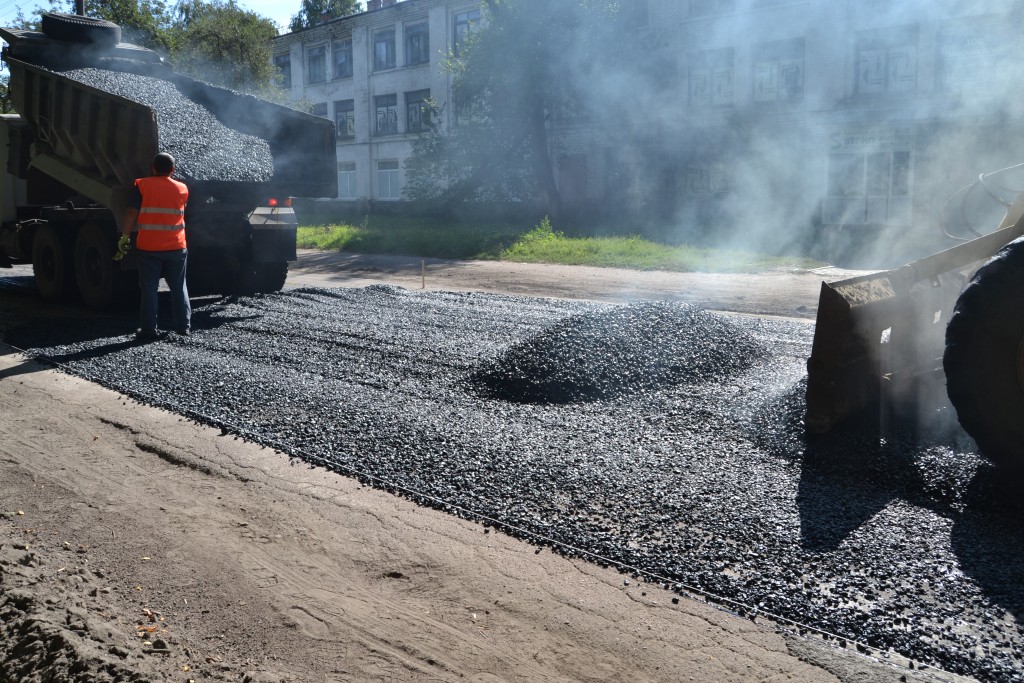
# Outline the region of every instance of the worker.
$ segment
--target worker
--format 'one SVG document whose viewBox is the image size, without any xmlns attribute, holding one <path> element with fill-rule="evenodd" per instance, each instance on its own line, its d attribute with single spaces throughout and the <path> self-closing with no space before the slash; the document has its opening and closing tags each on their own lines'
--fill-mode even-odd
<svg viewBox="0 0 1024 683">
<path fill-rule="evenodd" d="M 175 170 L 175 160 L 170 154 L 162 152 L 156 155 L 152 163 L 152 176 L 136 179 L 128 197 L 117 252 L 114 257 L 118 261 L 129 249 L 131 233 L 137 229 L 136 256 L 141 297 L 139 327 L 136 333 L 136 341 L 148 341 L 157 339 L 158 290 L 161 277 L 165 280 L 170 291 L 174 329 L 179 335 L 190 335 L 191 310 L 186 283 L 187 253 L 184 215 L 189 193 L 185 184 L 171 177 Z"/>
</svg>

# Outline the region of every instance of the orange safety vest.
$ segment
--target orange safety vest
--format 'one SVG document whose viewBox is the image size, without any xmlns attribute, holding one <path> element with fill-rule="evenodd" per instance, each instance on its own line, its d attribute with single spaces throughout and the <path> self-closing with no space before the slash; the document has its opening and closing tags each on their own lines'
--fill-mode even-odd
<svg viewBox="0 0 1024 683">
<path fill-rule="evenodd" d="M 167 176 L 153 176 L 138 179 L 134 182 L 143 197 L 137 223 L 138 234 L 136 248 L 146 251 L 168 251 L 186 248 L 184 212 L 189 193 L 186 185 Z"/>
</svg>

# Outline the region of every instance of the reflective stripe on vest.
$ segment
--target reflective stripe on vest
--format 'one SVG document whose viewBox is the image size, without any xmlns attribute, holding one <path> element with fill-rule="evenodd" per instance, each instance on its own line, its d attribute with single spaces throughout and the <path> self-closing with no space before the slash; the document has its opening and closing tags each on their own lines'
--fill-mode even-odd
<svg viewBox="0 0 1024 683">
<path fill-rule="evenodd" d="M 142 196 L 142 205 L 139 211 L 137 248 L 146 251 L 166 251 L 186 248 L 184 216 L 184 208 L 188 198 L 188 189 L 184 184 L 164 175 L 137 179 L 135 183 Z"/>
</svg>

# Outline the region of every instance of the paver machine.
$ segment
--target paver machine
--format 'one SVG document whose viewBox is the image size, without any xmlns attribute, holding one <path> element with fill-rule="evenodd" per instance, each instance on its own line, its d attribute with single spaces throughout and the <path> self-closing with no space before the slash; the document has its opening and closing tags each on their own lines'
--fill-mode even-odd
<svg viewBox="0 0 1024 683">
<path fill-rule="evenodd" d="M 976 235 L 949 249 L 887 271 L 822 284 L 811 356 L 807 363 L 806 430 L 814 435 L 823 433 L 888 396 L 902 396 L 911 388 L 940 391 L 943 376 L 948 397 L 963 428 L 976 442 L 983 455 L 1002 468 L 1024 471 L 1024 238 L 1024 193 L 1010 200 L 988 173 L 971 186 L 984 188 L 1005 207 L 1005 214 L 995 230 L 985 235 L 971 228 Z"/>
<path fill-rule="evenodd" d="M 37 289 L 44 300 L 55 301 L 76 297 L 90 307 L 103 308 L 136 291 L 133 253 L 119 263 L 112 260 L 125 202 L 135 178 L 149 175 L 151 160 L 163 147 L 160 111 L 123 93 L 116 94 L 69 77 L 77 69 L 129 74 L 166 83 L 229 130 L 267 144 L 272 158 L 272 173 L 255 181 L 223 176 L 184 178 L 191 194 L 185 216 L 189 253 L 188 281 L 190 294 L 278 291 L 284 284 L 289 262 L 296 259 L 296 220 L 290 197 L 336 197 L 337 191 L 334 122 L 250 96 L 208 84 L 178 73 L 155 52 L 120 40 L 119 25 L 78 15 L 44 13 L 41 31 L 0 28 L 4 43 L 3 60 L 10 73 L 9 94 L 17 115 L 0 115 L 0 264 L 32 263 Z"/>
</svg>

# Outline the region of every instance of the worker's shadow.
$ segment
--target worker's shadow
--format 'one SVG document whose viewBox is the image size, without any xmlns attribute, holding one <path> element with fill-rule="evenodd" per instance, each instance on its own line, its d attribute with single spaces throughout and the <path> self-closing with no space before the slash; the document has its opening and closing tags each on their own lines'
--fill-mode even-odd
<svg viewBox="0 0 1024 683">
<path fill-rule="evenodd" d="M 83 309 L 50 307 L 43 309 L 45 314 L 28 320 L 7 330 L 4 336 L 5 342 L 36 357 L 56 364 L 81 363 L 147 346 L 135 340 L 134 336 L 138 317 L 137 309 L 122 309 L 105 313 L 90 312 Z M 256 314 L 241 316 L 224 314 L 224 307 L 227 297 L 212 297 L 192 298 L 191 328 L 195 335 L 243 320 L 260 317 Z M 158 326 L 166 330 L 173 328 L 168 295 L 161 291 Z M 168 341 L 177 341 L 176 335 L 168 334 L 162 338 Z"/>
</svg>

